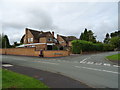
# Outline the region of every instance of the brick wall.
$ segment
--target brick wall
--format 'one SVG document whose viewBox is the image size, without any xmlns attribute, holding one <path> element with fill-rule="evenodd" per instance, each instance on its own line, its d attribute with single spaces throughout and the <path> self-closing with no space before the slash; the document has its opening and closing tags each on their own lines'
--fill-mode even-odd
<svg viewBox="0 0 120 90">
<path fill-rule="evenodd" d="M 69 54 L 69 52 L 68 51 L 58 50 L 53 51 L 45 50 L 44 52 L 43 50 L 44 57 L 55 57 L 68 56 Z"/>
<path fill-rule="evenodd" d="M 45 44 L 41 44 L 39 45 L 35 45 L 37 51 L 38 50 L 42 50 L 40 49 L 45 50 L 47 49 L 47 45 Z"/>
<path fill-rule="evenodd" d="M 31 56 L 39 56 L 39 51 L 35 51 L 35 48 L 9 48 L 9 49 L 0 49 L 0 52 L 2 50 L 2 52 L 1 54 L 16 55 L 20 55 Z"/>
<path fill-rule="evenodd" d="M 35 51 L 35 48 L 10 48 L 8 49 L 0 49 L 0 54 L 14 55 L 18 55 L 31 56 L 39 56 L 40 52 L 41 51 Z M 69 54 L 69 52 L 68 51 L 58 50 L 53 51 L 45 50 L 43 52 L 44 57 L 55 57 L 68 56 Z"/>
<path fill-rule="evenodd" d="M 47 43 L 47 41 L 46 37 L 41 37 L 40 39 L 39 37 L 39 42 L 42 43 Z"/>
</svg>

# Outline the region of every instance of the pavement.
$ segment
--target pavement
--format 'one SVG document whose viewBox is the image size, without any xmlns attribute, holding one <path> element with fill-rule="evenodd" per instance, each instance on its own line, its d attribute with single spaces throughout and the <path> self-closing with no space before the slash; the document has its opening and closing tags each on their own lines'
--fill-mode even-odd
<svg viewBox="0 0 120 90">
<path fill-rule="evenodd" d="M 48 87 L 53 88 L 90 88 L 90 87 L 78 81 L 62 75 L 58 74 L 45 71 L 41 70 L 28 67 L 26 67 L 15 65 L 8 63 L 4 63 L 1 65 L 10 65 L 8 66 L 3 66 L 4 69 L 7 69 L 15 72 L 29 76 L 30 76 L 39 80 L 48 86 Z M 4 76 L 4 73 L 3 74 Z"/>
<path fill-rule="evenodd" d="M 66 76 L 80 82 L 84 83 L 90 87 L 97 88 L 103 88 L 108 89 L 112 88 L 117 88 L 119 87 L 118 82 L 119 77 L 118 76 L 120 75 L 119 68 L 120 66 L 117 64 L 113 63 L 108 60 L 105 59 L 106 56 L 112 55 L 117 53 L 119 52 L 107 52 L 103 53 L 94 54 L 80 55 L 72 55 L 68 57 L 54 58 L 46 58 L 32 57 L 14 56 L 6 55 L 2 55 L 2 61 L 9 63 L 11 63 L 15 65 L 26 67 L 28 67 L 41 70 L 48 71 L 53 73 L 57 73 L 61 75 Z"/>
</svg>

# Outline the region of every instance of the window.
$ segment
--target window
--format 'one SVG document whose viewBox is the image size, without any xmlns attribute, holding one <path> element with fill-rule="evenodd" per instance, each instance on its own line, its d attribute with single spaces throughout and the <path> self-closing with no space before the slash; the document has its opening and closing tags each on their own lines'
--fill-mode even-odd
<svg viewBox="0 0 120 90">
<path fill-rule="evenodd" d="M 28 38 L 28 42 L 33 42 L 33 38 Z"/>
<path fill-rule="evenodd" d="M 24 44 L 26 41 L 26 39 L 24 39 Z"/>
<path fill-rule="evenodd" d="M 30 38 L 28 38 L 28 42 L 30 42 Z"/>
<path fill-rule="evenodd" d="M 49 38 L 48 41 L 52 41 L 52 38 Z"/>
<path fill-rule="evenodd" d="M 64 41 L 59 41 L 59 43 L 64 43 Z"/>
<path fill-rule="evenodd" d="M 31 42 L 33 42 L 33 38 L 31 38 Z"/>
</svg>

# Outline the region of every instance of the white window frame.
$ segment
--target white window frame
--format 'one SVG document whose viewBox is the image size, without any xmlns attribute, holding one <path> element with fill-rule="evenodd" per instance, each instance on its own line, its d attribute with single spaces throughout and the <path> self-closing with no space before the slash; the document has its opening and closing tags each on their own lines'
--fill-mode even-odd
<svg viewBox="0 0 120 90">
<path fill-rule="evenodd" d="M 48 38 L 48 41 L 53 41 L 53 39 L 52 38 Z"/>
<path fill-rule="evenodd" d="M 33 38 L 32 37 L 30 41 L 33 42 Z"/>
</svg>

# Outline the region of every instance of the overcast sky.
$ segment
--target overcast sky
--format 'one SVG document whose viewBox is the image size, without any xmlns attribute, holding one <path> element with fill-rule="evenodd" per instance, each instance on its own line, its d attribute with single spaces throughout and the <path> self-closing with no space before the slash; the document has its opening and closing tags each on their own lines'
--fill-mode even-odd
<svg viewBox="0 0 120 90">
<path fill-rule="evenodd" d="M 33 29 L 45 31 L 53 31 L 56 33 L 54 34 L 66 35 L 64 36 L 72 35 L 77 37 L 78 39 L 80 35 L 84 30 L 86 28 L 93 31 L 97 37 L 97 40 L 102 41 L 103 41 L 104 38 L 106 33 L 110 33 L 116 31 L 114 30 L 118 30 L 118 2 L 96 2 L 96 0 L 95 0 L 91 2 L 82 2 L 84 1 L 78 2 L 80 0 L 69 2 L 65 0 L 62 0 L 62 2 L 49 2 L 45 0 L 47 2 L 41 2 L 41 0 L 1 0 L 0 3 L 0 11 L 2 11 L 2 14 L 0 14 L 0 25 L 4 34 L 7 34 L 10 40 L 11 44 L 16 41 L 20 41 L 20 40 L 24 33 L 26 27 Z M 118 0 L 114 0 L 116 1 Z"/>
</svg>

